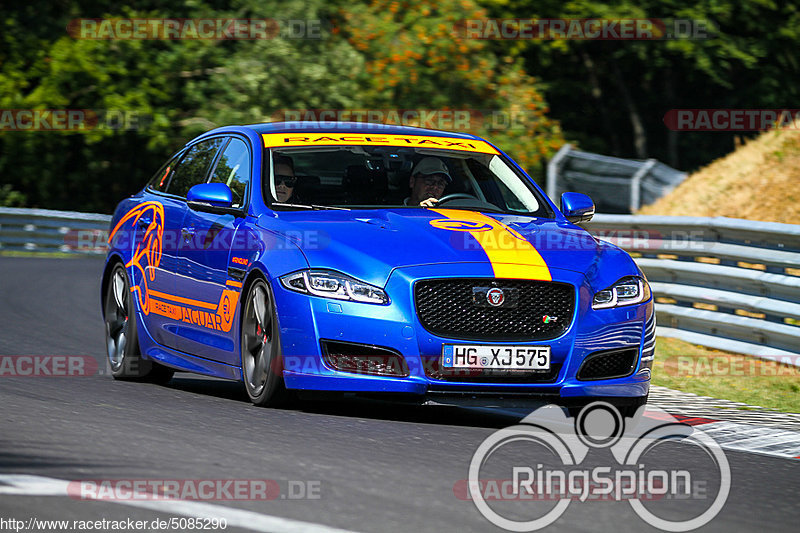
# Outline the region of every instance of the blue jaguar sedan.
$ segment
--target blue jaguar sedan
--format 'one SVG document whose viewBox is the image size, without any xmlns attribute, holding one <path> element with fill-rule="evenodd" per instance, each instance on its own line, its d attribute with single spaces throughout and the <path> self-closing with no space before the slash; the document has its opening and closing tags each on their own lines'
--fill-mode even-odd
<svg viewBox="0 0 800 533">
<path fill-rule="evenodd" d="M 221 127 L 193 139 L 167 161 L 140 192 L 120 202 L 113 216 L 100 294 L 109 362 L 114 378 L 167 382 L 177 370 L 242 381 L 252 403 L 263 407 L 285 401 L 292 391 L 332 391 L 423 400 L 451 396 L 545 399 L 565 406 L 603 398 L 631 410 L 647 400 L 655 338 L 653 299 L 645 276 L 626 252 L 592 236 L 578 225 L 594 215 L 594 203 L 582 193 L 564 193 L 557 206 L 513 160 L 490 142 L 472 135 L 415 128 L 372 124 L 296 122 Z"/>
</svg>

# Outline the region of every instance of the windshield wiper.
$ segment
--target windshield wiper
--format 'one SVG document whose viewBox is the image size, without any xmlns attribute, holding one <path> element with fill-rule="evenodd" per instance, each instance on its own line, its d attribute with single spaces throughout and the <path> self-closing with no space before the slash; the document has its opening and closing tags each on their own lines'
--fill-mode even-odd
<svg viewBox="0 0 800 533">
<path fill-rule="evenodd" d="M 312 204 L 312 208 L 316 209 L 325 210 L 341 210 L 350 211 L 350 209 L 349 208 L 334 206 L 326 206 L 322 205 Z"/>
<path fill-rule="evenodd" d="M 461 205 L 457 206 L 441 206 L 437 204 L 437 205 L 432 208 L 453 209 L 453 210 L 482 211 L 486 211 L 496 213 L 506 214 L 510 214 L 509 212 L 495 206 L 488 207 L 486 206 L 465 206 Z M 420 205 L 415 207 L 421 207 Z"/>
<path fill-rule="evenodd" d="M 308 205 L 304 204 L 282 203 L 275 202 L 270 205 L 272 206 L 285 207 L 306 209 L 317 210 L 344 210 L 348 211 L 351 209 L 340 207 L 319 205 L 313 204 Z"/>
<path fill-rule="evenodd" d="M 300 208 L 309 209 L 313 209 L 313 206 L 309 205 L 300 204 L 284 203 L 279 203 L 275 202 L 277 203 L 273 203 L 269 206 L 274 207 L 274 206 L 281 207 Z"/>
</svg>

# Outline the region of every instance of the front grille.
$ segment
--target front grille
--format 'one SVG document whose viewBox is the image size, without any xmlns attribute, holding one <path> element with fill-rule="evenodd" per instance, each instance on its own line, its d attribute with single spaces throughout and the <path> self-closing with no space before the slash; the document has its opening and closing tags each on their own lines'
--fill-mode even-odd
<svg viewBox="0 0 800 533">
<path fill-rule="evenodd" d="M 550 369 L 545 371 L 489 369 L 448 368 L 440 365 L 440 357 L 423 360 L 426 376 L 432 379 L 444 381 L 467 382 L 518 383 L 551 383 L 557 380 L 561 364 L 551 364 Z"/>
<path fill-rule="evenodd" d="M 321 340 L 324 361 L 330 367 L 335 370 L 352 373 L 399 377 L 407 377 L 410 372 L 405 358 L 400 354 L 390 349 L 377 346 L 327 340 Z"/>
<path fill-rule="evenodd" d="M 544 340 L 556 338 L 568 329 L 572 320 L 575 302 L 574 286 L 563 283 L 527 280 L 473 278 L 421 280 L 415 284 L 415 302 L 419 319 L 423 327 L 432 333 L 443 337 L 474 340 Z M 485 305 L 480 298 L 487 292 L 483 289 L 496 287 L 514 296 L 499 306 Z"/>
<path fill-rule="evenodd" d="M 631 349 L 615 350 L 593 353 L 586 357 L 577 374 L 577 378 L 581 380 L 588 380 L 607 379 L 623 377 L 631 374 L 635 368 L 638 355 L 638 348 L 629 348 Z"/>
</svg>

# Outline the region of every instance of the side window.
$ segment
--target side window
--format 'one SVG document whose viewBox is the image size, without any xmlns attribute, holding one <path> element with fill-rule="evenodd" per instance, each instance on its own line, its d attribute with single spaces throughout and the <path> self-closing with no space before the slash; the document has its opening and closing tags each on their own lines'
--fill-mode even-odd
<svg viewBox="0 0 800 533">
<path fill-rule="evenodd" d="M 167 193 L 182 197 L 186 197 L 189 190 L 194 185 L 205 182 L 209 167 L 213 160 L 224 139 L 221 137 L 211 139 L 200 142 L 194 145 L 186 151 L 184 156 L 180 161 L 172 176 L 166 191 Z"/>
<path fill-rule="evenodd" d="M 148 189 L 160 192 L 164 192 L 169 184 L 170 178 L 180 158 L 183 154 L 182 151 L 174 156 L 157 171 L 148 184 Z"/>
<path fill-rule="evenodd" d="M 232 138 L 231 141 L 225 149 L 220 158 L 210 182 L 224 183 L 229 186 L 232 192 L 233 202 L 232 207 L 241 207 L 246 200 L 246 195 L 251 173 L 250 160 L 250 154 L 247 145 L 243 140 L 236 138 Z"/>
</svg>

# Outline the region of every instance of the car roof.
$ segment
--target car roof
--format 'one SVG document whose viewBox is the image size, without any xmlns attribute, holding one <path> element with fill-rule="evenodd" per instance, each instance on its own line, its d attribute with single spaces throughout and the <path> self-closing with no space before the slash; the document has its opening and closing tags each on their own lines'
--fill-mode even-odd
<svg viewBox="0 0 800 533">
<path fill-rule="evenodd" d="M 476 135 L 407 126 L 403 126 L 357 122 L 309 121 L 293 121 L 289 122 L 275 122 L 221 127 L 203 134 L 202 137 L 212 134 L 247 129 L 259 134 L 278 133 L 311 133 L 316 132 L 321 133 L 330 132 L 353 133 L 376 133 L 384 134 L 450 137 L 479 140 L 484 140 Z"/>
</svg>

